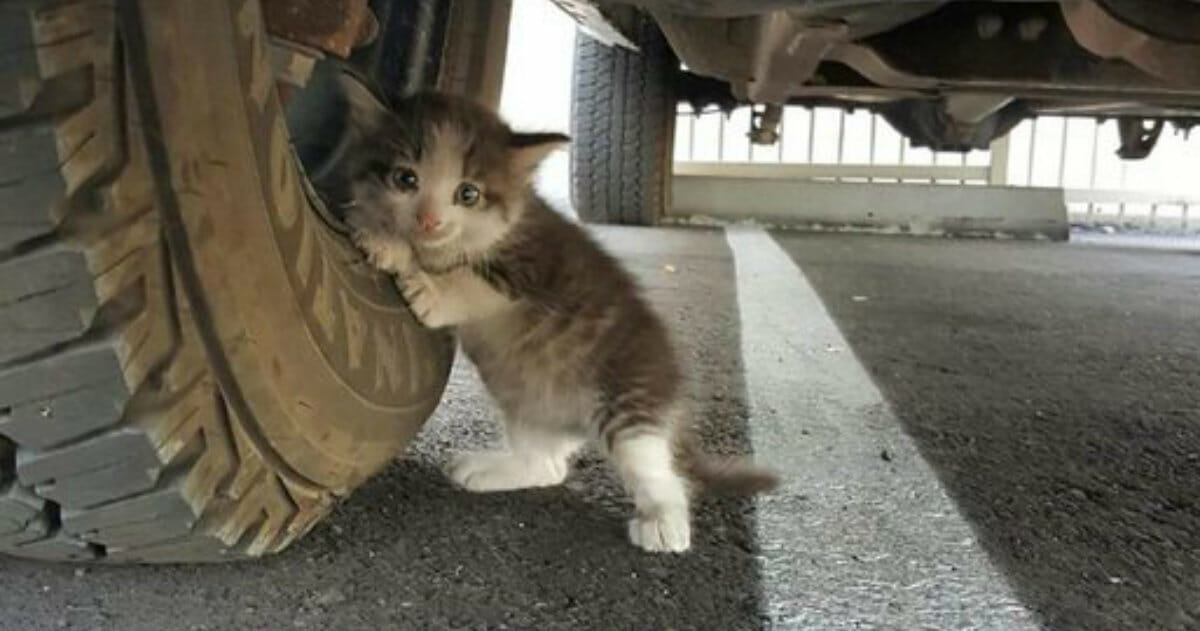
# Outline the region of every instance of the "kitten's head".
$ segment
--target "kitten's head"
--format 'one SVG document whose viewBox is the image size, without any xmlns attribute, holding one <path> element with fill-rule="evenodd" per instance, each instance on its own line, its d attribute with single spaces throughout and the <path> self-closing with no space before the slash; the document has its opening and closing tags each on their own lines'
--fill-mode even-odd
<svg viewBox="0 0 1200 631">
<path fill-rule="evenodd" d="M 514 132 L 491 111 L 465 99 L 437 93 L 423 93 L 404 98 L 388 108 L 360 83 L 346 77 L 342 82 L 348 102 L 353 148 L 347 155 L 345 173 L 355 203 L 346 212 L 346 221 L 356 230 L 409 241 L 420 259 L 438 265 L 480 259 L 509 232 L 525 210 L 531 179 L 540 161 L 567 142 L 567 136 L 551 133 L 526 134 Z"/>
</svg>

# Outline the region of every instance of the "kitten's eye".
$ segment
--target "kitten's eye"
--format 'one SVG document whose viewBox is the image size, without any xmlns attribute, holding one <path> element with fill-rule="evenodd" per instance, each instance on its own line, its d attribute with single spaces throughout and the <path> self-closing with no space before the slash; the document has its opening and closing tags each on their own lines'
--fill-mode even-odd
<svg viewBox="0 0 1200 631">
<path fill-rule="evenodd" d="M 412 170 L 408 168 L 398 168 L 391 171 L 389 175 L 389 184 L 394 188 L 405 191 L 415 191 L 419 185 L 419 179 L 416 173 Z"/>
<path fill-rule="evenodd" d="M 481 199 L 481 193 L 478 187 L 473 184 L 467 183 L 461 183 L 455 193 L 455 203 L 468 207 L 474 206 Z"/>
</svg>

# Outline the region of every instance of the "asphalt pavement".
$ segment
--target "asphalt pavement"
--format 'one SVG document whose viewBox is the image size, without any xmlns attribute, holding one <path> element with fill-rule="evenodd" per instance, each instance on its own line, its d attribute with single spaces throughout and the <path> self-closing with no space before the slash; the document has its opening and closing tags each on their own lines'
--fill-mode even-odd
<svg viewBox="0 0 1200 631">
<path fill-rule="evenodd" d="M 1200 248 L 1146 249 L 1089 244 L 965 241 L 872 236 L 773 234 L 741 229 L 605 229 L 600 236 L 637 274 L 674 331 L 688 374 L 688 396 L 711 450 L 754 453 L 786 474 L 779 493 L 757 500 L 707 501 L 697 508 L 694 550 L 683 556 L 644 555 L 625 541 L 624 524 L 631 508 L 601 460 L 587 453 L 562 488 L 480 496 L 453 489 L 438 470 L 450 451 L 494 442 L 493 412 L 470 366 L 456 366 L 444 403 L 409 453 L 342 504 L 309 537 L 282 554 L 253 563 L 183 567 L 81 567 L 0 559 L 0 630 L 76 629 L 125 631 L 327 629 L 1031 629 L 1098 630 L 1200 629 Z"/>
</svg>

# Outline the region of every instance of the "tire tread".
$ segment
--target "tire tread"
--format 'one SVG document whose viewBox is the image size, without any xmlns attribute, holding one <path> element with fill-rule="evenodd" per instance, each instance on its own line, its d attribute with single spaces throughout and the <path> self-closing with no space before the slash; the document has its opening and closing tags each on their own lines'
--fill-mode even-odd
<svg viewBox="0 0 1200 631">
<path fill-rule="evenodd" d="M 572 99 L 572 133 L 571 170 L 573 202 L 580 217 L 588 222 L 652 225 L 658 222 L 668 204 L 666 184 L 670 178 L 675 107 L 673 83 L 678 64 L 669 45 L 650 17 L 638 13 L 631 15 L 630 33 L 641 52 L 606 46 L 579 32 L 575 47 L 575 69 Z"/>
<path fill-rule="evenodd" d="M 9 335 L 0 344 L 0 554 L 61 561 L 190 562 L 252 557 L 279 549 L 309 529 L 329 508 L 328 500 L 291 489 L 234 427 L 176 285 L 171 256 L 163 239 L 132 94 L 127 92 L 122 54 L 115 37 L 116 16 L 111 1 L 48 0 L 0 6 L 0 31 L 6 44 L 0 63 L 0 325 L 31 334 Z"/>
</svg>

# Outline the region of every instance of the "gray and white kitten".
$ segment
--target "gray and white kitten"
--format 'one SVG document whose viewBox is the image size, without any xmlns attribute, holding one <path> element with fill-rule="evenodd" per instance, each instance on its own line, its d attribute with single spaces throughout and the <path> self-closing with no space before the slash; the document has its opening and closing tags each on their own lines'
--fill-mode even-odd
<svg viewBox="0 0 1200 631">
<path fill-rule="evenodd" d="M 594 441 L 614 466 L 637 506 L 628 530 L 632 543 L 648 551 L 684 552 L 691 544 L 689 503 L 697 490 L 741 494 L 765 491 L 775 484 L 773 475 L 737 460 L 704 454 L 689 429 L 681 395 L 681 373 L 665 326 L 647 304 L 633 278 L 580 227 L 551 210 L 533 191 L 530 180 L 540 161 L 569 140 L 563 135 L 514 133 L 493 113 L 462 98 L 430 93 L 408 97 L 388 108 L 355 80 L 343 81 L 356 140 L 345 160 L 343 175 L 353 197 L 346 216 L 371 264 L 394 275 L 415 316 L 427 327 L 451 327 L 505 416 L 505 445 L 499 450 L 458 454 L 449 465 L 448 476 L 467 490 L 484 492 L 557 485 L 567 477 L 571 456 L 585 444 Z"/>
</svg>

